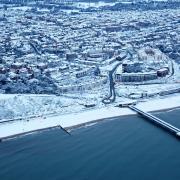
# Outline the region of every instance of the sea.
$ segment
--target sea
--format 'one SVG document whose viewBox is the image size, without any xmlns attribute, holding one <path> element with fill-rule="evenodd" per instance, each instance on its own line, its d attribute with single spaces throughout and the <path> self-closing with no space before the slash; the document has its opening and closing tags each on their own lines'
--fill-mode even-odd
<svg viewBox="0 0 180 180">
<path fill-rule="evenodd" d="M 29 135 L 6 141 L 0 143 L 0 180 L 180 180 L 180 140 L 171 134 L 137 115 L 125 116 L 102 121 L 91 126 L 87 126 L 72 130 L 70 136 L 60 129 L 57 129 L 30 134 Z M 157 112 L 153 113 L 153 114 L 174 125 L 180 128 L 180 110 L 177 109 L 169 111 Z"/>
</svg>

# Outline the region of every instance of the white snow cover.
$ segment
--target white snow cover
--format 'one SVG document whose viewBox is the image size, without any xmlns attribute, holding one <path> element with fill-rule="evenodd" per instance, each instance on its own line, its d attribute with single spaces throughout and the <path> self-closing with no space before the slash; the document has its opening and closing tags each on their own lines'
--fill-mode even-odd
<svg viewBox="0 0 180 180">
<path fill-rule="evenodd" d="M 5 123 L 0 124 L 0 138 L 4 138 L 16 135 L 23 133 L 27 133 L 29 132 L 52 127 L 61 125 L 64 128 L 69 128 L 75 126 L 79 126 L 83 124 L 88 123 L 106 118 L 118 117 L 118 116 L 135 114 L 136 113 L 127 108 L 111 107 L 106 107 L 104 108 L 89 110 L 84 112 L 74 113 L 66 115 L 65 115 L 42 117 L 31 119 L 29 121 L 25 120 L 16 121 Z M 136 106 L 141 109 L 145 111 L 153 111 L 167 109 L 178 107 L 180 107 L 180 94 L 175 94 L 177 95 L 162 97 L 164 98 L 159 98 L 147 100 L 146 102 L 139 102 Z"/>
<path fill-rule="evenodd" d="M 71 98 L 61 97 L 63 96 L 47 95 L 37 95 L 29 94 L 31 95 L 21 94 L 22 95 L 14 94 L 0 94 L 0 121 L 3 119 L 15 119 L 19 117 L 28 119 L 27 118 L 31 116 L 35 116 L 51 114 L 65 114 L 65 113 L 73 110 L 74 108 L 77 112 L 79 108 L 81 108 L 75 100 Z"/>
</svg>

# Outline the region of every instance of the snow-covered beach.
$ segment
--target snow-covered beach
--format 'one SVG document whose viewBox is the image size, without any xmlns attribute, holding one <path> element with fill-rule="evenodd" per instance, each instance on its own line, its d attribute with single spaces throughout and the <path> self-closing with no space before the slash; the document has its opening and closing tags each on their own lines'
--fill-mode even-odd
<svg viewBox="0 0 180 180">
<path fill-rule="evenodd" d="M 62 115 L 55 115 L 45 116 L 29 119 L 23 120 L 19 120 L 0 124 L 0 139 L 4 139 L 17 136 L 21 134 L 24 134 L 40 130 L 57 127 L 62 127 L 66 129 L 70 129 L 74 127 L 78 127 L 105 119 L 122 116 L 127 115 L 132 115 L 136 113 L 134 112 L 128 108 L 110 107 L 104 107 L 97 109 L 93 109 L 81 112 Z M 177 108 L 180 107 L 180 96 L 179 94 L 175 94 L 170 96 L 158 97 L 141 102 L 140 102 L 135 106 L 145 111 L 157 111 L 161 110 Z"/>
</svg>

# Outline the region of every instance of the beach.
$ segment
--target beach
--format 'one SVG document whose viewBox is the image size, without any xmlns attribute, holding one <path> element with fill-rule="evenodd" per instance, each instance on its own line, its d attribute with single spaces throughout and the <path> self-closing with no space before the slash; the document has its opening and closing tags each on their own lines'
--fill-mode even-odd
<svg viewBox="0 0 180 180">
<path fill-rule="evenodd" d="M 52 128 L 61 127 L 65 129 L 71 129 L 73 128 L 82 126 L 87 124 L 97 122 L 106 119 L 122 116 L 135 114 L 136 113 L 128 108 L 112 107 L 105 107 L 97 109 L 93 109 L 81 112 L 62 115 L 50 116 L 42 116 L 29 119 L 21 120 L 17 120 L 9 122 L 1 123 L 0 126 L 0 139 L 2 140 L 13 137 L 33 132 Z M 150 112 L 153 111 L 159 111 L 163 110 L 176 108 L 180 107 L 180 96 L 179 94 L 175 94 L 170 96 L 158 97 L 151 99 L 144 100 L 136 105 L 136 107 L 144 111 Z"/>
</svg>

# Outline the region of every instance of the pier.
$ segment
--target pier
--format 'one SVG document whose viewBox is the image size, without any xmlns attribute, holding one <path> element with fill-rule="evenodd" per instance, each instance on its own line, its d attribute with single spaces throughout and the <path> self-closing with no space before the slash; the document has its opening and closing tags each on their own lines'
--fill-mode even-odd
<svg viewBox="0 0 180 180">
<path fill-rule="evenodd" d="M 179 129 L 172 125 L 162 120 L 161 119 L 154 116 L 149 113 L 143 111 L 132 105 L 129 105 L 128 107 L 142 116 L 154 123 L 170 132 L 175 135 L 179 137 L 180 137 L 180 129 Z"/>
</svg>

